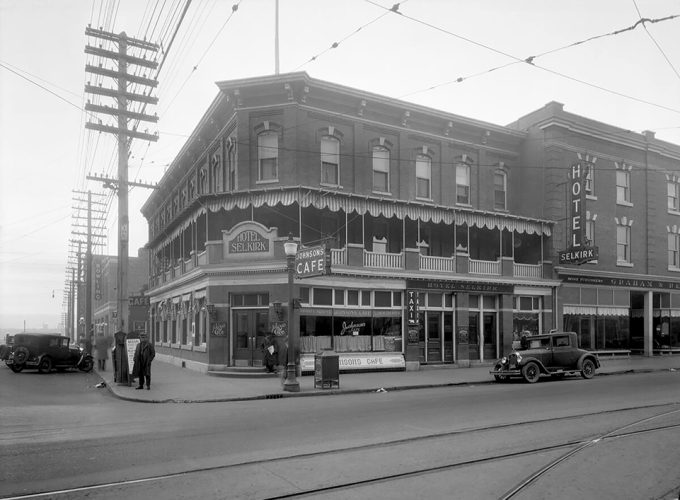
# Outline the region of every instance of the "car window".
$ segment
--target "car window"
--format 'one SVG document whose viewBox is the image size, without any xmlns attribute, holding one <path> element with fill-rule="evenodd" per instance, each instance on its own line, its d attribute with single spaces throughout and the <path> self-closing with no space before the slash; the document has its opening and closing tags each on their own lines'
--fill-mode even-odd
<svg viewBox="0 0 680 500">
<path fill-rule="evenodd" d="M 68 347 L 69 341 L 69 339 L 65 338 L 59 340 L 61 340 L 61 347 L 65 347 L 64 348 Z"/>
<path fill-rule="evenodd" d="M 529 348 L 531 349 L 548 348 L 550 347 L 550 338 L 540 338 L 536 339 L 531 339 L 529 342 Z"/>
<path fill-rule="evenodd" d="M 57 347 L 59 344 L 59 339 L 57 338 L 50 338 L 49 341 L 49 347 Z"/>
<path fill-rule="evenodd" d="M 569 338 L 568 336 L 560 336 L 558 337 L 554 337 L 554 343 L 555 347 L 567 347 L 570 345 Z"/>
</svg>

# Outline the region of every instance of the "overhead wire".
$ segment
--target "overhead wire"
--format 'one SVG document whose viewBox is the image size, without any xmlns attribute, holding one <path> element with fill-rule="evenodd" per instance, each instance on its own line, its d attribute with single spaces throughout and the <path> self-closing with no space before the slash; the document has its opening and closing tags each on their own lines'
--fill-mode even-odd
<svg viewBox="0 0 680 500">
<path fill-rule="evenodd" d="M 657 41 L 652 35 L 647 28 L 646 23 L 651 22 L 657 22 L 660 20 L 651 20 L 647 18 L 643 18 L 641 13 L 635 0 L 632 1 L 638 14 L 640 18 L 638 23 L 642 25 L 646 33 L 660 52 L 665 60 L 671 68 L 675 74 L 680 80 L 680 74 L 671 61 L 663 49 Z"/>
<path fill-rule="evenodd" d="M 584 85 L 624 98 L 676 113 L 680 113 L 680 111 L 671 107 L 636 97 L 601 86 L 536 64 L 535 60 L 542 56 L 597 39 L 609 36 L 614 36 L 625 32 L 634 30 L 637 26 L 646 24 L 640 20 L 631 26 L 601 35 L 596 36 L 524 58 L 518 57 L 491 46 L 453 32 L 409 15 L 395 9 L 385 7 L 372 0 L 364 0 L 369 3 L 390 12 L 394 13 L 414 22 L 482 48 L 514 60 L 512 63 L 501 65 L 473 75 L 478 76 L 518 63 L 525 63 L 529 65 L 568 80 Z M 675 14 L 658 19 L 648 20 L 644 22 L 661 22 L 679 18 L 680 14 Z M 469 78 L 459 78 L 442 84 L 428 87 L 428 91 L 447 84 L 459 83 Z M 424 90 L 407 93 L 399 98 L 409 96 Z"/>
</svg>

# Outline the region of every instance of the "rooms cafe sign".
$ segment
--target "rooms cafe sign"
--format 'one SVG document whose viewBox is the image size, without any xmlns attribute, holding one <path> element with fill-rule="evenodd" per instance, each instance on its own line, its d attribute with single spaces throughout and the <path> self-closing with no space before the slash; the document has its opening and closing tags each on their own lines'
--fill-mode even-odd
<svg viewBox="0 0 680 500">
<path fill-rule="evenodd" d="M 559 251 L 559 264 L 581 264 L 598 259 L 598 247 L 589 245 L 586 236 L 586 213 L 585 209 L 586 197 L 586 184 L 589 178 L 592 179 L 592 169 L 597 159 L 588 155 L 584 158 L 578 153 L 579 161 L 571 166 L 569 183 L 570 191 L 570 216 L 568 220 L 570 224 L 570 247 L 563 251 Z"/>
</svg>

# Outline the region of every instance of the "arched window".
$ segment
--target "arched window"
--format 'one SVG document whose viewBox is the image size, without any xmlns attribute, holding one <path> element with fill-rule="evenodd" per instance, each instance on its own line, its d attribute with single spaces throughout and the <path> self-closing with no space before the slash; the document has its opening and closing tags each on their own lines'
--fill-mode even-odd
<svg viewBox="0 0 680 500">
<path fill-rule="evenodd" d="M 334 137 L 326 135 L 321 138 L 321 143 L 320 147 L 321 151 L 321 183 L 324 184 L 337 186 L 339 183 L 340 153 L 340 141 Z"/>
<path fill-rule="evenodd" d="M 278 180 L 278 155 L 279 151 L 278 140 L 278 133 L 273 132 L 265 132 L 258 135 L 258 180 L 263 181 Z"/>
<path fill-rule="evenodd" d="M 374 146 L 372 150 L 373 185 L 373 191 L 386 193 L 390 191 L 389 184 L 389 174 L 390 152 L 385 146 Z"/>
<path fill-rule="evenodd" d="M 507 210 L 507 175 L 505 171 L 501 170 L 496 170 L 494 174 L 494 210 Z"/>
<path fill-rule="evenodd" d="M 456 203 L 463 204 L 470 205 L 470 166 L 466 163 L 458 163 L 456 167 Z"/>
<path fill-rule="evenodd" d="M 416 197 L 420 198 L 431 199 L 431 159 L 428 155 L 421 154 L 416 155 Z"/>
</svg>

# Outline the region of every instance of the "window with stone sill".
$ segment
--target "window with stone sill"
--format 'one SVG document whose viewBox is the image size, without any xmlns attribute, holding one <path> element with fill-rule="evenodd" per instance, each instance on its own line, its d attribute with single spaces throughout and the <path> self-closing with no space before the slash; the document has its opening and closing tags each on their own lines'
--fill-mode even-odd
<svg viewBox="0 0 680 500">
<path fill-rule="evenodd" d="M 465 163 L 459 163 L 456 167 L 456 203 L 460 204 L 469 205 L 470 203 L 470 166 Z"/>
<path fill-rule="evenodd" d="M 431 159 L 428 155 L 421 154 L 416 155 L 416 198 L 431 199 Z"/>
<path fill-rule="evenodd" d="M 667 207 L 669 212 L 680 212 L 680 183 L 671 181 L 667 183 Z"/>
<path fill-rule="evenodd" d="M 374 146 L 372 152 L 373 180 L 373 192 L 389 193 L 389 172 L 390 152 L 385 146 Z"/>
<path fill-rule="evenodd" d="M 320 146 L 321 154 L 321 183 L 327 185 L 331 185 L 335 186 L 339 185 L 340 171 L 340 144 L 339 140 L 331 136 L 322 136 Z"/>
<path fill-rule="evenodd" d="M 273 181 L 278 179 L 278 158 L 279 156 L 278 133 L 272 131 L 262 133 L 258 135 L 258 181 Z"/>
</svg>

